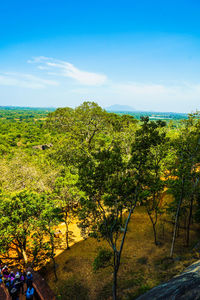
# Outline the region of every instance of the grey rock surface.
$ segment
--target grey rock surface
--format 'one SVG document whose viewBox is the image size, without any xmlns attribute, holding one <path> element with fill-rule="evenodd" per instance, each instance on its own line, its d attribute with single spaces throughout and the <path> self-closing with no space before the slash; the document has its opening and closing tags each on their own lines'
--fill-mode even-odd
<svg viewBox="0 0 200 300">
<path fill-rule="evenodd" d="M 159 285 L 150 290 L 146 293 L 140 296 L 137 300 L 184 300 L 200 300 L 200 260 L 199 260 L 184 270 L 181 274 L 174 277 L 172 279 L 165 283 Z"/>
</svg>

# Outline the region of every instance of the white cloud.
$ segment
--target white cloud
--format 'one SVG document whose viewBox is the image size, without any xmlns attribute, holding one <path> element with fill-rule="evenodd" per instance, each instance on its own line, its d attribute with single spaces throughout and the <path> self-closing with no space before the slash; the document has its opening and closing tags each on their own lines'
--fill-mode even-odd
<svg viewBox="0 0 200 300">
<path fill-rule="evenodd" d="M 30 89 L 43 89 L 52 86 L 58 86 L 60 81 L 59 89 L 50 90 L 50 92 L 45 91 L 45 96 L 49 93 L 47 99 L 54 99 L 53 105 L 57 104 L 60 105 L 58 101 L 63 104 L 71 106 L 72 103 L 80 103 L 84 100 L 92 100 L 101 103 L 101 105 L 106 107 L 112 104 L 124 104 L 129 105 L 138 110 L 171 111 L 183 111 L 188 112 L 196 109 L 200 109 L 200 83 L 188 82 L 163 82 L 159 81 L 149 82 L 127 82 L 119 81 L 119 82 L 108 80 L 106 76 L 102 74 L 84 71 L 79 69 L 72 64 L 68 62 L 41 56 L 28 61 L 28 63 L 36 65 L 38 74 L 42 72 L 48 78 L 46 79 L 29 74 L 19 73 L 5 73 L 0 72 L 0 86 L 13 86 Z M 67 89 L 62 78 L 70 77 L 80 84 L 73 85 L 68 82 Z M 49 78 L 56 79 L 50 81 Z M 23 94 L 26 92 L 23 89 Z M 44 98 L 41 91 L 42 98 Z M 8 87 L 8 92 L 10 92 Z"/>
<path fill-rule="evenodd" d="M 56 81 L 51 80 L 43 79 L 39 77 L 31 75 L 32 74 L 18 73 L 0 73 L 0 85 L 9 86 L 14 86 L 18 87 L 36 89 L 40 89 L 44 88 L 48 86 L 57 86 L 59 83 Z"/>
<path fill-rule="evenodd" d="M 102 74 L 84 71 L 79 69 L 72 64 L 68 62 L 40 56 L 28 61 L 28 63 L 37 63 L 42 64 L 37 67 L 44 70 L 49 70 L 48 74 L 54 73 L 52 74 L 56 75 L 71 78 L 77 81 L 81 84 L 83 85 L 94 86 L 99 86 L 104 84 L 107 80 L 107 79 L 106 75 Z M 55 70 L 55 73 L 50 71 Z"/>
</svg>

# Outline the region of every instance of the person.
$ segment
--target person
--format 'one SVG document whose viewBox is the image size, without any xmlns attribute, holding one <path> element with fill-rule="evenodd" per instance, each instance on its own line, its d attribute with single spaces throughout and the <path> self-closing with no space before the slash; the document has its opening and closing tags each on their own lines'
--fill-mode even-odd
<svg viewBox="0 0 200 300">
<path fill-rule="evenodd" d="M 15 275 L 13 271 L 11 271 L 9 275 L 7 276 L 11 278 L 15 278 Z"/>
<path fill-rule="evenodd" d="M 12 283 L 11 281 L 12 287 L 10 290 L 10 293 L 12 297 L 12 300 L 19 300 L 20 288 L 20 276 L 21 275 L 17 274 L 15 275 L 15 279 L 14 279 Z"/>
<path fill-rule="evenodd" d="M 24 292 L 24 285 L 25 281 L 24 272 L 22 273 L 21 271 L 20 279 L 21 285 L 20 283 L 20 288 L 22 295 Z"/>
<path fill-rule="evenodd" d="M 29 271 L 27 272 L 26 281 L 27 286 L 28 288 L 31 284 L 32 285 L 33 276 L 31 272 Z"/>
<path fill-rule="evenodd" d="M 11 294 L 12 287 L 13 289 L 13 283 L 12 285 L 11 280 L 9 276 L 5 281 L 4 283 L 8 291 L 10 296 L 12 297 L 12 295 L 15 291 L 14 292 L 13 290 Z"/>
<path fill-rule="evenodd" d="M 15 275 L 13 271 L 12 270 L 8 276 L 9 279 L 10 277 L 11 283 L 12 285 L 15 279 Z"/>
<path fill-rule="evenodd" d="M 21 284 L 20 275 L 18 272 L 15 276 L 15 278 L 13 282 L 13 283 L 18 290 L 20 291 Z"/>
<path fill-rule="evenodd" d="M 8 277 L 5 282 L 5 285 L 9 292 L 10 295 L 10 291 L 12 287 L 11 281 L 10 277 Z"/>
<path fill-rule="evenodd" d="M 11 288 L 10 289 L 10 294 L 12 298 L 12 300 L 19 300 L 20 288 L 18 282 L 15 280 L 17 279 L 15 279 L 13 284 Z"/>
<path fill-rule="evenodd" d="M 7 265 L 5 265 L 2 270 L 3 277 L 6 279 L 8 278 L 9 274 L 8 268 Z"/>
<path fill-rule="evenodd" d="M 26 294 L 26 300 L 32 300 L 33 298 L 34 293 L 34 289 L 32 283 L 32 281 L 27 289 Z"/>
</svg>

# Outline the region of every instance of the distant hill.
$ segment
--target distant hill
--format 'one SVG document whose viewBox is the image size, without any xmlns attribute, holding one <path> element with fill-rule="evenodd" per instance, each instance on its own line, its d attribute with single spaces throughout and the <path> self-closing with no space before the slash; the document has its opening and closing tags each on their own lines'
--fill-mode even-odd
<svg viewBox="0 0 200 300">
<path fill-rule="evenodd" d="M 111 106 L 104 108 L 108 111 L 116 111 L 114 112 L 119 111 L 129 111 L 131 112 L 135 110 L 133 107 L 126 105 L 122 105 L 114 104 L 116 105 L 111 105 Z"/>
</svg>

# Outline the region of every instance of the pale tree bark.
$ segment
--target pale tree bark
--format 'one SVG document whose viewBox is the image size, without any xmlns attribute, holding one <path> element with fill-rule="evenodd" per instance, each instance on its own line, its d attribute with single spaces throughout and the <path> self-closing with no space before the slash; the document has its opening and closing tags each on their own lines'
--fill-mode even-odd
<svg viewBox="0 0 200 300">
<path fill-rule="evenodd" d="M 183 198 L 184 183 L 184 179 L 182 179 L 181 193 L 180 196 L 177 208 L 175 220 L 173 235 L 171 247 L 170 253 L 170 257 L 173 257 L 174 247 L 176 236 L 178 224 L 179 217 L 180 211 L 181 206 Z"/>
</svg>

